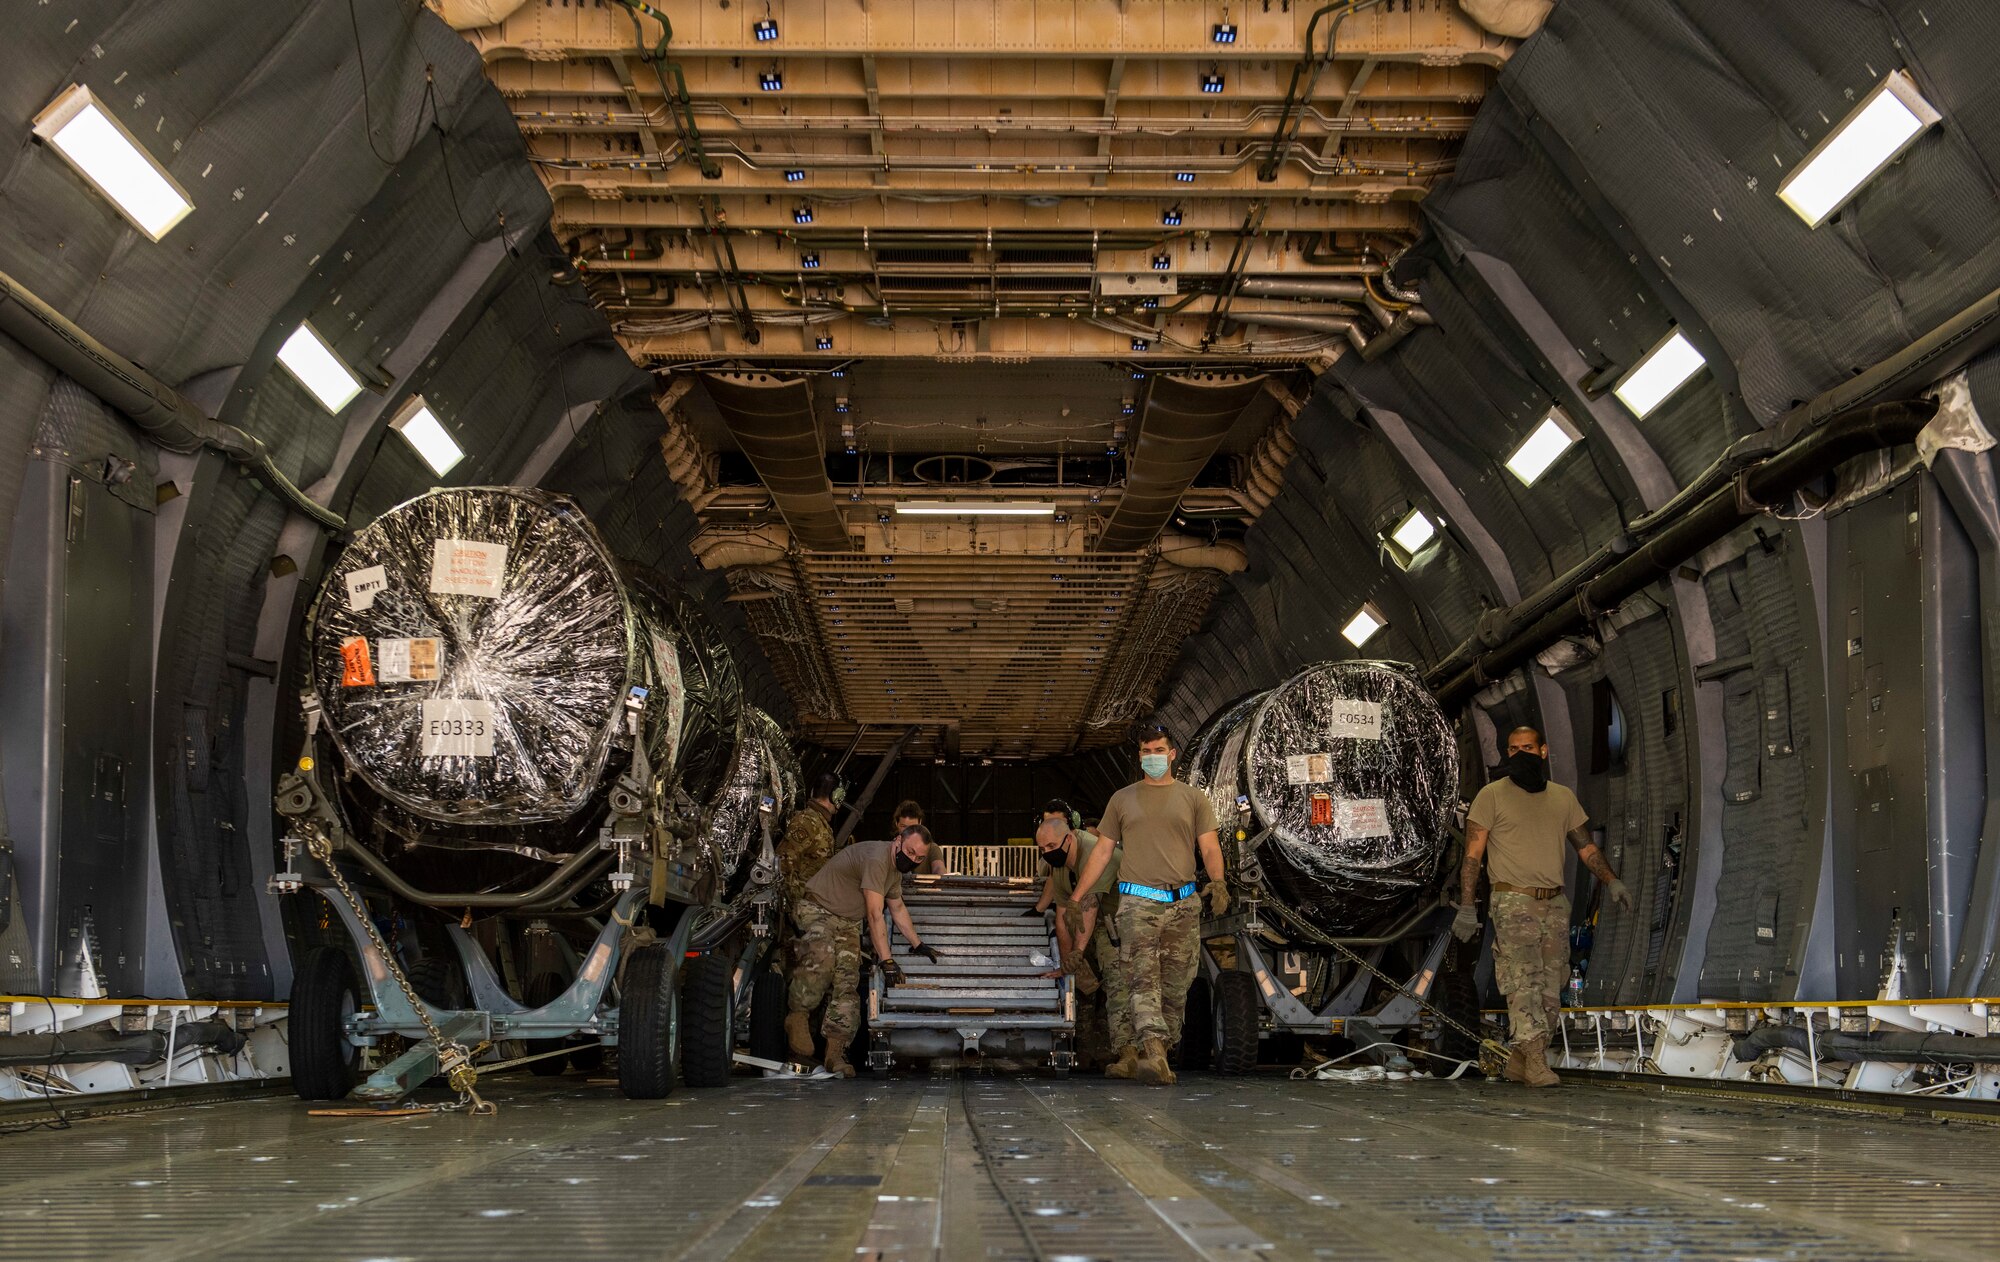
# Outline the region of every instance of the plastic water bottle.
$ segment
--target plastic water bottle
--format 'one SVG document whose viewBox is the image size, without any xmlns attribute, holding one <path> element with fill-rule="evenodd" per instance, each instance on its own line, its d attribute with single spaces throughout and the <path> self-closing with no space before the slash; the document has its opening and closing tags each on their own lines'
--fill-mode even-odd
<svg viewBox="0 0 2000 1262">
<path fill-rule="evenodd" d="M 1565 989 L 1565 1006 L 1572 1008 L 1581 1007 L 1583 983 L 1583 975 L 1580 967 L 1573 967 L 1570 978 Z"/>
</svg>

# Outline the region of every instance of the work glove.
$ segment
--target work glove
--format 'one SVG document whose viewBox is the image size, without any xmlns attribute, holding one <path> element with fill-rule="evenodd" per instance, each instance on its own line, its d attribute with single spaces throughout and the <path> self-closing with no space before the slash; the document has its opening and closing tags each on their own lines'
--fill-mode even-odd
<svg viewBox="0 0 2000 1262">
<path fill-rule="evenodd" d="M 1096 994 L 1101 987 L 1101 982 L 1088 957 L 1080 953 L 1075 953 L 1065 960 L 1063 972 L 1073 977 L 1077 992 L 1082 995 L 1089 996 Z"/>
<path fill-rule="evenodd" d="M 1024 918 L 1033 917 L 1040 918 L 1045 915 L 1044 909 L 1033 907 L 1024 910 L 1020 915 Z"/>
<path fill-rule="evenodd" d="M 1075 903 L 1066 901 L 1061 905 L 1060 920 L 1065 933 L 1070 938 L 1076 938 L 1082 934 L 1084 926 L 1084 908 Z"/>
<path fill-rule="evenodd" d="M 908 981 L 906 975 L 900 966 L 893 960 L 886 960 L 878 963 L 886 986 L 895 986 L 904 984 Z"/>
<path fill-rule="evenodd" d="M 934 965 L 941 962 L 940 952 L 934 946 L 923 944 L 911 948 L 911 954 L 916 955 L 921 955 Z"/>
<path fill-rule="evenodd" d="M 1608 894 L 1613 904 L 1621 909 L 1629 912 L 1635 908 L 1635 901 L 1628 888 L 1622 880 L 1614 878 L 1607 887 Z"/>
<path fill-rule="evenodd" d="M 1452 935 L 1461 942 L 1470 942 L 1480 934 L 1480 923 L 1477 908 L 1469 902 L 1459 907 L 1451 926 Z"/>
<path fill-rule="evenodd" d="M 1231 904 L 1231 899 L 1225 882 L 1220 880 L 1211 880 L 1205 888 L 1204 894 L 1209 914 L 1213 917 L 1224 916 Z"/>
</svg>

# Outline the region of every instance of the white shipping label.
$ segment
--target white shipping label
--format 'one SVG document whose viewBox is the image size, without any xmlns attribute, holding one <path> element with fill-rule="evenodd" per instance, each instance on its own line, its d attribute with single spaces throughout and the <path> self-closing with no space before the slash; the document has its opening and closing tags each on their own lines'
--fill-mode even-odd
<svg viewBox="0 0 2000 1262">
<path fill-rule="evenodd" d="M 432 637 L 411 639 L 382 639 L 377 642 L 379 661 L 377 672 L 381 683 L 423 682 L 437 680 L 440 672 L 440 640 Z"/>
<path fill-rule="evenodd" d="M 1331 704 L 1327 718 L 1329 736 L 1342 738 L 1381 740 L 1382 709 L 1378 702 L 1341 699 Z"/>
<path fill-rule="evenodd" d="M 376 597 L 385 590 L 387 584 L 385 567 L 378 565 L 352 571 L 346 577 L 351 611 L 365 611 L 371 609 Z"/>
<path fill-rule="evenodd" d="M 509 547 L 502 544 L 452 539 L 435 540 L 429 591 L 435 594 L 452 594 L 496 598 L 501 595 Z"/>
<path fill-rule="evenodd" d="M 1390 837 L 1392 833 L 1384 801 L 1379 799 L 1343 799 L 1335 803 L 1334 825 L 1347 837 Z"/>
<path fill-rule="evenodd" d="M 494 757 L 493 705 L 489 702 L 473 699 L 428 699 L 421 702 L 422 757 Z"/>
<path fill-rule="evenodd" d="M 1294 755 L 1286 757 L 1287 782 L 1291 784 L 1303 784 L 1328 781 L 1332 778 L 1332 759 L 1326 752 L 1306 755 Z"/>
</svg>

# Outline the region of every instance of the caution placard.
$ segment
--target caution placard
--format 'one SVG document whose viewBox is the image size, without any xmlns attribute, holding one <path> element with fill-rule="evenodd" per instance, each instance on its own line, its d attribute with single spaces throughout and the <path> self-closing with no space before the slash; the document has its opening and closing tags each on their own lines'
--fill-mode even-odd
<svg viewBox="0 0 2000 1262">
<path fill-rule="evenodd" d="M 375 686 L 376 678 L 372 666 L 369 644 L 365 637 L 355 636 L 343 640 L 340 649 L 342 660 L 342 684 L 346 687 Z"/>
<path fill-rule="evenodd" d="M 454 539 L 435 540 L 429 590 L 434 594 L 451 594 L 496 598 L 502 594 L 508 547 L 502 544 Z"/>
<path fill-rule="evenodd" d="M 1345 835 L 1351 837 L 1390 837 L 1392 833 L 1384 799 L 1343 799 L 1335 802 L 1334 824 Z"/>
</svg>

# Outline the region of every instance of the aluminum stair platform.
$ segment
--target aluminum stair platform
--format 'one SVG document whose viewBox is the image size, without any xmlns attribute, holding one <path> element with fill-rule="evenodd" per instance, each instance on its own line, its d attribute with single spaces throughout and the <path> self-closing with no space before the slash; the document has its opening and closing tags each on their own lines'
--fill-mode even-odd
<svg viewBox="0 0 2000 1262">
<path fill-rule="evenodd" d="M 1075 1002 L 1070 978 L 1041 976 L 1053 969 L 1058 950 L 1046 920 L 1023 916 L 1039 898 L 1039 883 L 1032 878 L 950 876 L 905 878 L 904 900 L 920 940 L 941 952 L 938 964 L 913 953 L 891 925 L 892 953 L 909 980 L 901 986 L 886 987 L 878 971 L 872 975 L 867 1007 L 870 1068 L 884 1073 L 900 1060 L 966 1061 L 992 1057 L 1026 1060 L 1065 1072 L 1073 1062 Z"/>
</svg>

